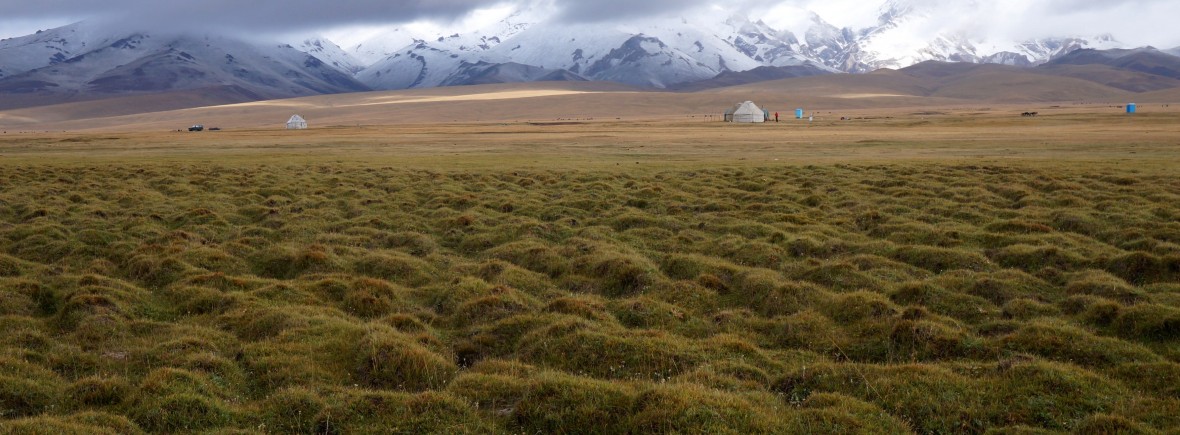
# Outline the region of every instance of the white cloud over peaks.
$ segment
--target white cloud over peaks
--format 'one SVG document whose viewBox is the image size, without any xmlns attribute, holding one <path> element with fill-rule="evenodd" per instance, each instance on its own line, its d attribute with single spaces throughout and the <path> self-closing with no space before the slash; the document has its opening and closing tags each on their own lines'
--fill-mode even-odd
<svg viewBox="0 0 1180 435">
<path fill-rule="evenodd" d="M 521 0 L 350 0 L 342 2 L 325 2 L 321 0 L 213 0 L 191 1 L 133 0 L 68 0 L 8 1 L 0 1 L 0 37 L 21 36 L 39 28 L 79 19 L 115 19 L 139 26 L 159 28 L 143 30 L 186 30 L 238 32 L 244 34 L 287 34 L 310 32 L 346 35 L 412 23 L 420 27 L 440 29 L 481 27 L 475 20 L 519 7 L 549 7 L 557 18 L 568 22 L 625 22 L 654 17 L 696 13 L 715 4 L 728 13 L 744 13 L 773 25 L 789 28 L 809 23 L 806 11 L 813 11 L 835 26 L 861 29 L 875 24 L 882 9 L 891 4 L 924 8 L 931 18 L 916 28 L 923 32 L 954 31 L 985 39 L 1021 39 L 1050 36 L 1091 35 L 1109 33 L 1131 45 L 1151 44 L 1163 47 L 1180 45 L 1180 28 L 1171 23 L 1180 15 L 1180 0 L 875 0 L 726 0 Z"/>
<path fill-rule="evenodd" d="M 34 33 L 39 30 L 44 30 L 63 26 L 71 23 L 77 20 L 68 17 L 52 18 L 24 19 L 10 19 L 6 20 L 0 17 L 0 39 L 26 35 Z"/>
</svg>

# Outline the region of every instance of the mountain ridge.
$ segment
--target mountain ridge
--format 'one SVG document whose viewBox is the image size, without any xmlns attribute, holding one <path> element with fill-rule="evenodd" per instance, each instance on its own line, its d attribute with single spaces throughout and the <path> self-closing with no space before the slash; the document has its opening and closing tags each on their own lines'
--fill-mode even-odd
<svg viewBox="0 0 1180 435">
<path fill-rule="evenodd" d="M 962 32 L 939 32 L 905 46 L 889 43 L 940 17 L 930 12 L 929 3 L 893 0 L 883 3 L 877 24 L 862 29 L 836 27 L 812 11 L 801 10 L 794 25 L 770 25 L 760 18 L 737 14 L 702 13 L 610 23 L 581 24 L 555 21 L 550 11 L 525 8 L 509 11 L 504 18 L 478 28 L 440 34 L 416 34 L 407 28 L 392 29 L 345 48 L 324 37 L 300 38 L 288 44 L 251 42 L 225 35 L 172 35 L 106 27 L 98 22 L 82 22 L 0 42 L 0 93 L 11 95 L 40 95 L 48 103 L 150 92 L 171 92 L 220 87 L 235 89 L 229 102 L 247 98 L 267 99 L 347 92 L 539 81 L 610 81 L 637 87 L 685 92 L 814 74 L 864 73 L 885 69 L 905 69 L 929 61 L 1037 67 L 1036 73 L 1081 79 L 1133 92 L 1154 91 L 1174 86 L 1180 78 L 1180 50 L 1121 49 L 1094 56 L 1120 44 L 1108 35 L 984 43 Z M 23 97 L 7 106 L 35 100 Z"/>
<path fill-rule="evenodd" d="M 912 37 L 940 15 L 929 13 L 929 4 L 892 0 L 883 4 L 877 24 L 863 29 L 837 28 L 812 11 L 800 11 L 801 24 L 776 27 L 754 17 L 738 14 L 699 13 L 608 24 L 555 23 L 550 15 L 530 9 L 515 10 L 502 20 L 486 27 L 448 35 L 411 35 L 403 29 L 394 29 L 386 40 L 413 40 L 401 49 L 385 49 L 388 54 L 358 74 L 357 78 L 375 89 L 403 89 L 439 86 L 466 64 L 491 63 L 515 63 L 550 69 L 563 69 L 592 80 L 617 81 L 631 85 L 670 90 L 689 83 L 712 79 L 724 73 L 750 71 L 760 67 L 777 67 L 813 64 L 833 72 L 862 73 L 884 68 L 901 69 L 927 60 L 1031 66 L 1041 65 L 1078 49 L 1092 48 L 1105 49 L 1122 46 L 1110 34 L 1087 37 L 1072 36 L 988 43 L 960 32 L 942 32 L 922 38 Z M 354 46 L 357 57 L 373 57 L 373 40 Z M 895 43 L 899 40 L 910 40 L 909 45 Z M 976 2 L 968 2 L 966 7 L 978 7 Z"/>
<path fill-rule="evenodd" d="M 233 101 L 245 96 L 260 99 L 286 98 L 321 94 L 364 91 L 370 89 L 338 65 L 330 65 L 318 57 L 287 44 L 264 44 L 223 36 L 180 34 L 173 35 L 131 31 L 116 32 L 84 22 L 0 42 L 0 69 L 7 71 L 0 79 L 0 94 L 39 94 L 47 101 L 81 100 L 138 93 L 169 92 L 222 87 L 235 89 Z"/>
</svg>

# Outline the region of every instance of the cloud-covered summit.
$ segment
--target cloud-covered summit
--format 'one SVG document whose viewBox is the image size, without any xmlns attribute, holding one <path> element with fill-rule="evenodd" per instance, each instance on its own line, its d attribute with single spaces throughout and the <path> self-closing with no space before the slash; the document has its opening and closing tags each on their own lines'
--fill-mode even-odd
<svg viewBox="0 0 1180 435">
<path fill-rule="evenodd" d="M 400 23 L 424 20 L 445 21 L 458 19 L 480 9 L 508 5 L 554 8 L 563 20 L 580 22 L 632 18 L 658 14 L 670 14 L 707 4 L 706 0 L 521 0 L 515 1 L 493 0 L 350 0 L 346 2 L 325 2 L 321 0 L 253 0 L 244 2 L 240 0 L 167 1 L 151 0 L 40 0 L 3 2 L 0 6 L 0 20 L 49 20 L 60 17 L 130 21 L 140 26 L 172 28 L 269 32 L 291 32 L 340 26 Z"/>
<path fill-rule="evenodd" d="M 558 19 L 569 22 L 614 22 L 690 13 L 709 7 L 719 13 L 740 13 L 771 22 L 789 20 L 801 10 L 816 11 L 827 21 L 839 27 L 865 28 L 876 20 L 881 12 L 893 6 L 926 8 L 946 17 L 935 21 L 974 34 L 997 34 L 1008 38 L 1040 37 L 1050 35 L 1087 35 L 1109 33 L 1126 43 L 1169 47 L 1180 44 L 1180 29 L 1172 23 L 1180 13 L 1180 2 L 1173 0 L 996 0 L 986 1 L 882 0 L 873 3 L 860 0 L 731 0 L 724 2 L 713 0 L 355 0 L 331 3 L 320 0 L 215 0 L 191 1 L 129 0 L 41 0 L 0 2 L 0 38 L 24 35 L 33 23 L 59 23 L 81 20 L 117 20 L 147 30 L 167 30 L 235 33 L 241 35 L 264 35 L 316 32 L 359 26 L 379 26 L 421 22 L 453 24 L 484 10 L 498 8 L 544 8 L 552 10 Z M 970 14 L 958 13 L 971 8 Z"/>
</svg>

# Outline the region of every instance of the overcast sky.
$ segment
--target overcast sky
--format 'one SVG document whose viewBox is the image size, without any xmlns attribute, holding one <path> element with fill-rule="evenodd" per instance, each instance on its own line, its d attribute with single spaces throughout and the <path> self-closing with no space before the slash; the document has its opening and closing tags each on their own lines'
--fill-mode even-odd
<svg viewBox="0 0 1180 435">
<path fill-rule="evenodd" d="M 145 25 L 258 34 L 326 33 L 348 38 L 348 29 L 418 22 L 442 27 L 467 25 L 485 10 L 501 10 L 504 3 L 544 3 L 556 8 L 566 21 L 605 22 L 640 19 L 658 15 L 673 15 L 719 4 L 717 0 L 427 0 L 209 0 L 187 1 L 153 0 L 0 0 L 0 38 L 18 36 L 84 19 L 116 19 Z M 931 5 L 942 12 L 933 31 L 951 28 L 985 36 L 1024 38 L 1059 36 L 1110 34 L 1130 45 L 1155 45 L 1164 49 L 1180 45 L 1180 27 L 1172 23 L 1180 16 L 1180 0 L 906 0 L 912 3 Z M 813 10 L 835 26 L 860 28 L 874 23 L 884 0 L 728 0 L 724 9 L 748 13 L 769 23 L 784 25 L 799 21 L 799 10 Z M 979 10 L 964 14 L 962 8 L 973 2 Z"/>
</svg>

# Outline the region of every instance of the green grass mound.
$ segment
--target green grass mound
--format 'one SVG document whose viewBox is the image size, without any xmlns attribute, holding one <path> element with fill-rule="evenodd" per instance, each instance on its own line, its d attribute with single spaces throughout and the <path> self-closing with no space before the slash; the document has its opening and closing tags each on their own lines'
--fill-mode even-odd
<svg viewBox="0 0 1180 435">
<path fill-rule="evenodd" d="M 990 252 L 989 257 L 997 263 L 1005 267 L 1020 269 L 1034 273 L 1049 268 L 1061 270 L 1079 270 L 1085 268 L 1092 263 L 1080 255 L 1057 247 L 1047 246 L 1019 245 L 1013 245 Z"/>
<path fill-rule="evenodd" d="M 0 409 L 4 410 L 4 418 L 25 417 L 39 415 L 45 413 L 58 406 L 64 398 L 66 386 L 62 379 L 55 373 L 39 366 L 10 357 L 0 357 L 0 384 Z"/>
<path fill-rule="evenodd" d="M 770 394 L 750 394 L 746 396 L 722 392 L 692 385 L 677 385 L 655 386 L 640 393 L 634 399 L 633 414 L 628 425 L 632 431 L 651 433 L 768 433 L 785 431 L 787 427 L 783 419 L 787 407 Z"/>
<path fill-rule="evenodd" d="M 1030 324 L 1007 336 L 1000 338 L 1000 344 L 1007 350 L 1036 354 L 1058 361 L 1084 365 L 1102 367 L 1131 362 L 1157 362 L 1162 358 L 1146 347 L 1111 338 L 1095 336 L 1080 329 L 1064 325 L 1035 321 Z"/>
<path fill-rule="evenodd" d="M 137 424 L 125 417 L 119 415 L 91 412 L 85 412 L 62 417 L 54 417 L 46 416 L 21 419 L 0 423 L 0 431 L 7 434 L 51 434 L 74 435 L 99 434 L 107 435 L 140 434 L 145 433 Z"/>
<path fill-rule="evenodd" d="M 1175 282 L 1180 275 L 1180 255 L 1174 254 L 1161 257 L 1153 254 L 1137 251 L 1113 258 L 1105 265 L 1107 271 L 1132 283 L 1141 285 L 1145 284 L 1165 282 Z"/>
<path fill-rule="evenodd" d="M 968 251 L 926 246 L 909 246 L 898 249 L 893 255 L 895 259 L 937 273 L 955 270 L 968 270 L 975 271 L 986 270 L 992 267 L 992 263 L 989 259 L 978 253 Z"/>
<path fill-rule="evenodd" d="M 1141 423 L 1119 416 L 1104 414 L 1095 414 L 1085 419 L 1079 423 L 1075 429 L 1077 433 L 1092 434 L 1108 433 L 1129 434 L 1148 434 L 1156 432 Z"/>
<path fill-rule="evenodd" d="M 809 268 L 795 274 L 794 278 L 810 282 L 839 291 L 852 291 L 885 287 L 881 281 L 861 271 L 857 265 L 846 262 L 834 262 Z"/>
<path fill-rule="evenodd" d="M 815 393 L 799 404 L 800 413 L 789 422 L 788 431 L 798 433 L 836 434 L 877 432 L 886 433 L 903 433 L 912 431 L 911 427 L 902 420 L 886 412 L 878 406 L 844 395 L 829 393 Z"/>
<path fill-rule="evenodd" d="M 624 333 L 620 331 L 589 331 L 567 327 L 568 324 L 557 324 L 552 326 L 537 329 L 521 340 L 525 343 L 518 349 L 522 360 L 539 366 L 607 379 L 666 379 L 681 373 L 693 366 L 699 358 L 693 346 L 680 337 L 660 332 L 636 333 Z"/>
<path fill-rule="evenodd" d="M 1022 321 L 1026 321 L 1038 318 L 1049 318 L 1056 317 L 1061 315 L 1061 310 L 1055 306 L 1028 299 L 1014 299 L 1005 304 L 1002 308 L 1003 317 Z"/>
<path fill-rule="evenodd" d="M 890 299 L 897 304 L 911 306 L 921 306 L 934 313 L 954 318 L 961 321 L 972 324 L 978 324 L 999 317 L 1000 309 L 986 299 L 973 295 L 948 290 L 931 284 L 921 283 L 908 283 L 899 287 L 890 295 Z"/>
<path fill-rule="evenodd" d="M 629 415 L 638 393 L 628 386 L 605 382 L 552 374 L 543 374 L 538 376 L 514 405 L 509 408 L 511 425 L 529 432 L 544 433 L 565 432 L 569 433 L 626 432 L 630 428 Z"/>
<path fill-rule="evenodd" d="M 567 256 L 547 244 L 532 240 L 505 244 L 490 250 L 487 254 L 495 258 L 510 262 L 522 268 L 556 278 L 568 273 L 571 269 L 570 260 Z"/>
<path fill-rule="evenodd" d="M 472 404 L 462 399 L 446 393 L 428 392 L 416 394 L 375 392 L 349 393 L 332 397 L 332 404 L 317 415 L 316 431 L 350 433 L 367 432 L 418 433 L 443 434 L 449 433 L 462 434 L 476 434 L 497 432 L 496 426 L 481 420 Z"/>
<path fill-rule="evenodd" d="M 1112 407 L 1117 399 L 1125 390 L 1101 376 L 1080 369 L 1075 366 L 1049 363 L 1018 363 L 1010 366 L 1002 363 L 993 383 L 988 385 L 992 418 L 1003 417 L 1014 423 L 1059 430 L 1077 430 L 1086 417 Z"/>
<path fill-rule="evenodd" d="M 344 262 L 324 245 L 312 245 L 298 247 L 288 246 L 275 246 L 269 247 L 254 255 L 253 264 L 253 270 L 257 275 L 268 278 L 285 279 L 291 279 L 307 273 L 327 273 L 343 271 Z"/>
<path fill-rule="evenodd" d="M 125 378 L 114 376 L 107 377 L 101 376 L 93 376 L 77 380 L 68 387 L 67 394 L 81 405 L 89 407 L 96 407 L 117 406 L 131 399 L 134 388 Z"/>
<path fill-rule="evenodd" d="M 1070 279 L 1066 287 L 1067 294 L 1076 295 L 1090 295 L 1104 298 L 1128 305 L 1150 300 L 1143 291 L 1135 289 L 1121 279 L 1112 275 L 1096 271 L 1088 271 L 1079 274 Z"/>
<path fill-rule="evenodd" d="M 1116 318 L 1112 321 L 1111 326 L 1119 335 L 1128 339 L 1149 342 L 1156 342 L 1173 343 L 1180 338 L 1180 308 L 1150 304 L 1142 304 L 1130 307 L 1120 308 Z"/>
<path fill-rule="evenodd" d="M 357 377 L 368 385 L 378 388 L 398 390 L 417 391 L 442 388 L 455 376 L 457 369 L 453 358 L 444 357 L 401 333 L 377 330 L 369 333 L 358 344 Z"/>
<path fill-rule="evenodd" d="M 386 280 L 408 286 L 418 286 L 430 282 L 438 273 L 429 263 L 403 253 L 373 253 L 360 258 L 355 264 L 354 269 L 358 274 Z"/>
</svg>

